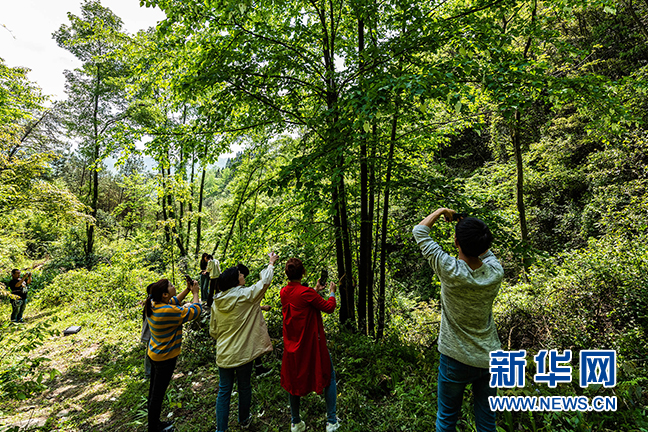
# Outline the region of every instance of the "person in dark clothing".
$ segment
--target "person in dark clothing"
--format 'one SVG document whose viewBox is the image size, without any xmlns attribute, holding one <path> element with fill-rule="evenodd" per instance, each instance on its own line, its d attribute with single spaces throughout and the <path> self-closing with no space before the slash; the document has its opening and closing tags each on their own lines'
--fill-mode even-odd
<svg viewBox="0 0 648 432">
<path fill-rule="evenodd" d="M 203 253 L 199 263 L 200 269 L 200 280 L 201 300 L 206 301 L 209 295 L 210 281 L 209 271 L 207 271 L 207 267 L 209 262 L 209 254 Z"/>
<path fill-rule="evenodd" d="M 12 294 L 18 298 L 11 299 L 12 308 L 11 321 L 17 323 L 23 323 L 23 315 L 27 298 L 28 289 L 27 285 L 31 283 L 31 273 L 26 273 L 25 277 L 21 278 L 21 273 L 19 269 L 12 269 L 12 278 L 9 285 Z"/>
</svg>

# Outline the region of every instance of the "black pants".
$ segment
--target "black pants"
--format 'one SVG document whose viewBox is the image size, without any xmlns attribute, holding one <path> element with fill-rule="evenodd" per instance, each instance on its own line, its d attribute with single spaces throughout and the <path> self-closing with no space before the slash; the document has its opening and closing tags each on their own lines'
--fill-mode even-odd
<svg viewBox="0 0 648 432">
<path fill-rule="evenodd" d="M 148 432 L 158 432 L 160 423 L 160 417 L 162 405 L 166 391 L 172 377 L 177 361 L 177 357 L 168 360 L 158 361 L 151 360 L 152 366 L 148 399 Z"/>
</svg>

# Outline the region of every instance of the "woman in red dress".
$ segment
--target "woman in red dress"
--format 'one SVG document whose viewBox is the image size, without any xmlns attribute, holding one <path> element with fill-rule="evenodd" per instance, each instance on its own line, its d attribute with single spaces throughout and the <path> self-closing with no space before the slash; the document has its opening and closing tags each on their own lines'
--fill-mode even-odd
<svg viewBox="0 0 648 432">
<path fill-rule="evenodd" d="M 336 387 L 335 374 L 327 347 L 321 312 L 332 313 L 336 306 L 335 294 L 336 288 L 334 282 L 330 283 L 328 300 L 324 300 L 319 292 L 326 288 L 318 283 L 315 289 L 302 285 L 301 280 L 306 272 L 300 259 L 292 258 L 286 262 L 285 272 L 290 282 L 280 292 L 282 307 L 284 348 L 281 373 L 281 385 L 290 394 L 291 424 L 291 432 L 303 432 L 306 427 L 299 415 L 300 397 L 314 391 L 318 394 L 324 392 L 327 411 L 327 432 L 334 432 L 340 427 L 336 415 Z"/>
</svg>

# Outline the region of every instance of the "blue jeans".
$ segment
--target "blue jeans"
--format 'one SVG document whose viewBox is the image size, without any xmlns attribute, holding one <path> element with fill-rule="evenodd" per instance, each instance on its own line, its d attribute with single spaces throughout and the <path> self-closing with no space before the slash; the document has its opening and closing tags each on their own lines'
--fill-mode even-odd
<svg viewBox="0 0 648 432">
<path fill-rule="evenodd" d="M 490 377 L 489 370 L 466 365 L 441 353 L 438 378 L 438 407 L 436 425 L 436 432 L 446 432 L 455 431 L 456 425 L 462 404 L 464 391 L 467 384 L 472 382 L 472 387 L 474 399 L 474 412 L 477 432 L 496 432 L 495 412 L 491 411 L 487 397 L 496 395 L 496 388 L 489 387 Z"/>
<path fill-rule="evenodd" d="M 207 301 L 208 296 L 209 294 L 210 280 L 210 276 L 208 275 L 202 275 L 201 273 L 200 278 L 200 297 L 202 301 Z"/>
<path fill-rule="evenodd" d="M 327 413 L 327 423 L 337 423 L 336 408 L 336 400 L 337 396 L 336 383 L 336 377 L 332 362 L 331 360 L 331 380 L 328 386 L 324 390 L 324 395 Z M 299 411 L 300 411 L 300 397 L 289 394 L 289 398 L 292 424 L 297 424 L 301 422 Z"/>
<path fill-rule="evenodd" d="M 238 367 L 229 369 L 219 368 L 219 390 L 216 407 L 217 427 L 217 432 L 225 432 L 228 428 L 228 424 L 231 395 L 235 377 L 237 377 L 239 398 L 239 410 L 238 417 L 239 423 L 243 423 L 250 418 L 251 396 L 252 396 L 251 377 L 254 362 L 253 361 Z"/>
<path fill-rule="evenodd" d="M 26 303 L 26 300 L 22 300 L 20 299 L 18 300 L 11 300 L 12 308 L 11 321 L 15 322 L 19 322 L 23 320 L 23 315 Z"/>
</svg>

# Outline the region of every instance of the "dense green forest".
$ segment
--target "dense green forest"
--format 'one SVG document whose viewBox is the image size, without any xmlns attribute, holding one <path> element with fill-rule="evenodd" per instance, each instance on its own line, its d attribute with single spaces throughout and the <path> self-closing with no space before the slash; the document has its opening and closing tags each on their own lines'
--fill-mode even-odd
<svg viewBox="0 0 648 432">
<path fill-rule="evenodd" d="M 13 268 L 34 273 L 23 324 L 12 324 L 9 291 L 0 288 L 0 431 L 145 431 L 147 382 L 142 379 L 144 352 L 139 337 L 146 286 L 164 276 L 181 285 L 185 273 L 198 277 L 198 257 L 205 251 L 219 259 L 223 268 L 244 261 L 256 278 L 272 250 L 280 255 L 278 270 L 264 302 L 273 308 L 265 314 L 275 351 L 264 359 L 274 374 L 253 382 L 254 431 L 286 431 L 289 424 L 288 396 L 279 383 L 282 342 L 279 291 L 287 280 L 280 270 L 289 256 L 303 259 L 310 284 L 324 267 L 339 284 L 338 309 L 323 320 L 338 378 L 338 410 L 345 431 L 433 431 L 436 412 L 437 339 L 440 319 L 439 282 L 412 239 L 411 228 L 437 207 L 449 207 L 487 221 L 496 239 L 492 249 L 504 267 L 506 277 L 495 303 L 494 316 L 503 350 L 572 349 L 576 360 L 580 350 L 608 349 L 617 351 L 617 385 L 579 388 L 575 360 L 572 383 L 499 390 L 504 395 L 617 396 L 616 412 L 499 412 L 498 431 L 648 431 L 648 0 L 347 1 L 140 0 L 142 7 L 160 7 L 168 17 L 156 27 L 133 35 L 124 32 L 120 18 L 98 1 L 84 1 L 79 17 L 70 13 L 52 38 L 82 62 L 81 68 L 66 71 L 66 100 L 52 101 L 27 76 L 27 69 L 0 64 L 0 270 L 6 283 Z M 182 352 L 164 407 L 179 431 L 214 431 L 218 372 L 205 318 L 186 326 Z M 322 397 L 314 394 L 303 400 L 303 417 L 323 421 Z M 451 255 L 455 253 L 451 224 L 435 224 L 432 234 Z M 475 430 L 469 396 L 462 411 L 459 431 Z M 61 331 L 71 325 L 83 326 L 79 334 L 63 337 Z M 533 368 L 527 368 L 527 383 L 533 382 Z"/>
</svg>

